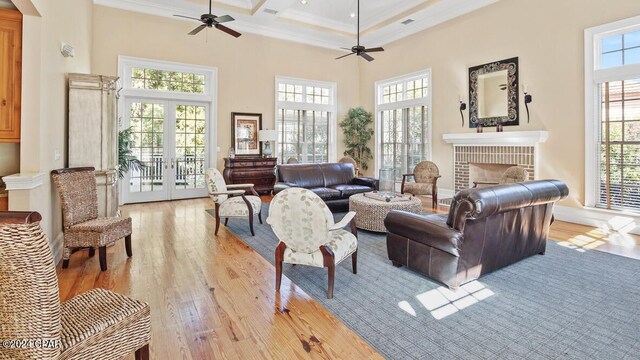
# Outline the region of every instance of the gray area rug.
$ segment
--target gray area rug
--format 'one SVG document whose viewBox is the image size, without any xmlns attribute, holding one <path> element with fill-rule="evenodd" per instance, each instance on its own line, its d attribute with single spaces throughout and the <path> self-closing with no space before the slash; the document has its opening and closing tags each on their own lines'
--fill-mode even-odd
<svg viewBox="0 0 640 360">
<path fill-rule="evenodd" d="M 393 267 L 387 257 L 384 234 L 359 231 L 358 275 L 351 273 L 351 260 L 347 259 L 336 268 L 334 299 L 326 299 L 327 277 L 326 269 L 284 264 L 284 274 L 387 358 L 393 359 L 640 359 L 640 261 L 596 251 L 579 252 L 549 241 L 545 256 L 534 256 L 495 272 L 465 286 L 463 291 L 453 293 L 411 270 Z M 268 224 L 255 224 L 256 237 L 252 237 L 246 220 L 230 219 L 228 228 L 272 264 L 277 240 Z M 263 219 L 267 219 L 268 205 L 263 205 Z"/>
</svg>

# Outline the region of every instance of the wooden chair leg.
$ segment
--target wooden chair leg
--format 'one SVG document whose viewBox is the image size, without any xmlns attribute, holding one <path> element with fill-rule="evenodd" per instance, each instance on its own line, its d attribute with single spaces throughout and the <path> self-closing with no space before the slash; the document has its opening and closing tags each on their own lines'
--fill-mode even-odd
<svg viewBox="0 0 640 360">
<path fill-rule="evenodd" d="M 335 264 L 330 264 L 328 267 L 328 287 L 327 298 L 332 300 L 333 296 L 334 287 L 335 269 Z"/>
<path fill-rule="evenodd" d="M 146 345 L 139 349 L 135 351 L 135 360 L 148 360 L 149 358 L 149 344 L 146 344 Z"/>
<path fill-rule="evenodd" d="M 102 271 L 106 271 L 107 269 L 107 255 L 106 250 L 107 252 L 106 246 L 101 246 L 103 247 L 99 247 L 99 259 L 101 270 Z"/>
<path fill-rule="evenodd" d="M 220 226 L 220 222 L 219 209 L 220 207 L 218 203 L 216 203 L 215 206 L 215 211 L 216 215 L 215 220 L 216 218 L 216 223 L 214 235 L 217 235 Z"/>
<path fill-rule="evenodd" d="M 126 253 L 128 257 L 132 257 L 132 253 L 131 238 L 131 234 L 130 234 L 125 237 L 125 247 Z"/>
<path fill-rule="evenodd" d="M 352 269 L 354 274 L 357 274 L 357 248 L 356 250 L 352 255 Z"/>
<path fill-rule="evenodd" d="M 91 247 L 90 249 L 89 247 L 89 257 L 91 257 L 95 256 L 95 248 Z"/>
<path fill-rule="evenodd" d="M 327 298 L 332 300 L 333 296 L 334 285 L 335 271 L 335 256 L 332 250 L 327 245 L 323 245 L 319 248 L 323 256 L 323 266 L 328 268 L 328 287 Z"/>
<path fill-rule="evenodd" d="M 224 225 L 227 226 L 229 218 L 225 218 Z"/>
<path fill-rule="evenodd" d="M 261 211 L 259 214 L 258 212 L 258 216 L 259 222 L 260 224 L 264 224 L 263 223 L 261 216 Z"/>
<path fill-rule="evenodd" d="M 254 236 L 255 236 L 254 228 L 253 223 L 253 214 L 251 211 L 249 214 L 249 223 L 250 231 L 253 237 Z"/>
<path fill-rule="evenodd" d="M 280 242 L 275 251 L 275 256 L 276 278 L 276 291 L 280 290 L 282 274 L 282 270 L 284 254 L 286 248 L 286 244 L 282 242 Z"/>
<path fill-rule="evenodd" d="M 438 191 L 437 186 L 438 185 L 434 184 L 432 190 L 432 205 L 433 209 L 437 209 L 438 205 Z"/>
</svg>

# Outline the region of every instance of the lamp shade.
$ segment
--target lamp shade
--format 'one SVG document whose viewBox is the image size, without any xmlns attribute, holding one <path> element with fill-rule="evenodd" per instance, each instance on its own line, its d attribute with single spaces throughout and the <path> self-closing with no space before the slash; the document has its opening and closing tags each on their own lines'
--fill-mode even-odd
<svg viewBox="0 0 640 360">
<path fill-rule="evenodd" d="M 276 141 L 277 139 L 277 135 L 278 135 L 276 130 L 260 130 L 258 134 L 259 140 L 264 142 L 269 141 Z"/>
</svg>

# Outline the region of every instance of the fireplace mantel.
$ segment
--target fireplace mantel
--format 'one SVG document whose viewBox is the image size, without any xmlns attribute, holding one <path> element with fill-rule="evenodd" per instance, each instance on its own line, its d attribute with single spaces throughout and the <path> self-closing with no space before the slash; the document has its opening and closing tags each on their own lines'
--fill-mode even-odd
<svg viewBox="0 0 640 360">
<path fill-rule="evenodd" d="M 474 133 L 470 132 L 466 133 L 457 133 L 443 134 L 442 138 L 447 143 L 458 145 L 506 145 L 521 145 L 530 146 L 545 142 L 548 138 L 549 134 L 548 131 L 514 131 L 512 132 L 494 132 Z"/>
</svg>

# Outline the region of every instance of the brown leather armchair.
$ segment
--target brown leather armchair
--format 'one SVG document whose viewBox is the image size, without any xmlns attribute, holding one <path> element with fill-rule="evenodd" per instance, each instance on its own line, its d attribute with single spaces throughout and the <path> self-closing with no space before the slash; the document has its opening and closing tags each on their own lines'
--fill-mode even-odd
<svg viewBox="0 0 640 360">
<path fill-rule="evenodd" d="M 404 265 L 452 288 L 456 288 L 481 276 L 535 254 L 544 254 L 549 228 L 553 220 L 552 212 L 554 203 L 567 197 L 569 192 L 568 188 L 563 182 L 556 180 L 540 180 L 514 184 L 506 184 L 487 188 L 462 190 L 456 194 L 452 202 L 448 215 L 430 215 L 424 216 L 402 211 L 391 211 L 386 218 L 388 257 L 396 267 Z"/>
</svg>

